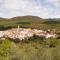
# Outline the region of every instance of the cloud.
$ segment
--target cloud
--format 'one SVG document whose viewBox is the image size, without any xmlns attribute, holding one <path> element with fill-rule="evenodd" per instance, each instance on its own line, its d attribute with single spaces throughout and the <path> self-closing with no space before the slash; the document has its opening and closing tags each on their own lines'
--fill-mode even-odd
<svg viewBox="0 0 60 60">
<path fill-rule="evenodd" d="M 50 0 L 49 2 L 53 4 L 57 7 L 60 7 L 59 4 L 60 6 L 60 0 Z"/>
<path fill-rule="evenodd" d="M 0 0 L 0 16 L 3 17 L 8 17 L 8 18 L 16 16 L 30 15 L 40 16 L 38 17 L 47 18 L 59 18 L 60 16 L 60 10 L 59 12 L 60 8 L 60 1 L 58 0 L 43 0 L 45 1 L 39 0 Z"/>
</svg>

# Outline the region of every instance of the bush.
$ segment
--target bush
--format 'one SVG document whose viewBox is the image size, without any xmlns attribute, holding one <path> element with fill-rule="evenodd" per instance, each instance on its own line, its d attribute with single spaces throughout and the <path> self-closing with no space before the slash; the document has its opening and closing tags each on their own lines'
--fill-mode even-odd
<svg viewBox="0 0 60 60">
<path fill-rule="evenodd" d="M 17 48 L 15 47 L 15 43 L 11 41 L 6 39 L 7 40 L 2 41 L 0 45 L 0 60 L 11 60 L 12 58 L 12 56 L 16 55 L 17 52 L 16 51 Z"/>
<path fill-rule="evenodd" d="M 49 47 L 50 48 L 58 46 L 57 45 L 58 40 L 54 39 L 49 39 L 45 41 L 47 42 L 46 43 Z"/>
<path fill-rule="evenodd" d="M 4 30 L 4 25 L 0 25 L 0 30 Z"/>
<path fill-rule="evenodd" d="M 42 41 L 46 39 L 45 38 L 44 36 L 40 36 L 40 37 L 36 35 L 34 35 L 34 36 L 29 38 L 29 40 L 34 40 L 32 41 L 38 40 Z"/>
<path fill-rule="evenodd" d="M 3 40 L 1 44 L 0 45 L 0 56 L 5 56 L 9 55 L 10 50 L 11 46 L 11 42 L 8 40 L 4 41 Z"/>
</svg>

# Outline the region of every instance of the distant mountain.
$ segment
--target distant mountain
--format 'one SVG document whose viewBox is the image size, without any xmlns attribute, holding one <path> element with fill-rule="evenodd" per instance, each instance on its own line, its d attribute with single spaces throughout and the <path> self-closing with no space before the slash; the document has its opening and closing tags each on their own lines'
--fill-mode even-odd
<svg viewBox="0 0 60 60">
<path fill-rule="evenodd" d="M 42 18 L 35 16 L 16 16 L 18 17 L 14 17 L 9 20 L 42 20 Z"/>
<path fill-rule="evenodd" d="M 7 20 L 9 18 L 4 18 L 0 17 L 0 20 Z"/>
<path fill-rule="evenodd" d="M 34 16 L 28 15 L 26 16 L 18 16 L 8 19 L 9 18 L 4 18 L 0 17 L 0 20 L 60 20 L 60 18 L 54 18 L 44 19 L 37 16 Z"/>
<path fill-rule="evenodd" d="M 48 19 L 44 19 L 47 20 L 60 20 L 60 18 L 50 18 Z"/>
</svg>

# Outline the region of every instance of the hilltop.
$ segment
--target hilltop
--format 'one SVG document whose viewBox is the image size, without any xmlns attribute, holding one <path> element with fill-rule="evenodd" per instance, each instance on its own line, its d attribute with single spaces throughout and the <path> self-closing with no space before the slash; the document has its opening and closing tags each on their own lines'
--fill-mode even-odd
<svg viewBox="0 0 60 60">
<path fill-rule="evenodd" d="M 26 16 L 18 16 L 10 18 L 6 18 L 0 17 L 0 20 L 41 20 L 43 19 L 37 16 L 34 16 L 28 15 Z"/>
<path fill-rule="evenodd" d="M 11 18 L 9 19 L 12 20 L 10 19 L 15 20 L 42 20 L 42 18 L 36 16 L 32 16 L 28 15 L 29 16 L 19 16 Z"/>
</svg>

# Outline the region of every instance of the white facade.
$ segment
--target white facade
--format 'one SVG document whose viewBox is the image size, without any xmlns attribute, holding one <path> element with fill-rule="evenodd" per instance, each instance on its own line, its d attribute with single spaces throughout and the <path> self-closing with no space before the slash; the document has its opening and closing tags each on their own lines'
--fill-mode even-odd
<svg viewBox="0 0 60 60">
<path fill-rule="evenodd" d="M 0 37 L 1 39 L 4 35 L 4 31 L 0 31 Z"/>
<path fill-rule="evenodd" d="M 29 39 L 27 38 L 33 37 L 33 35 L 36 35 L 40 37 L 40 36 L 44 36 L 46 38 L 52 38 L 50 37 L 55 38 L 56 36 L 56 34 L 47 33 L 46 31 L 35 29 L 23 29 L 25 28 L 21 29 L 15 28 L 17 29 L 13 29 L 4 31 L 0 31 L 0 38 L 4 37 L 2 36 L 8 37 L 12 39 L 17 39 L 17 38 L 21 40 L 25 39 L 25 38 Z"/>
</svg>

